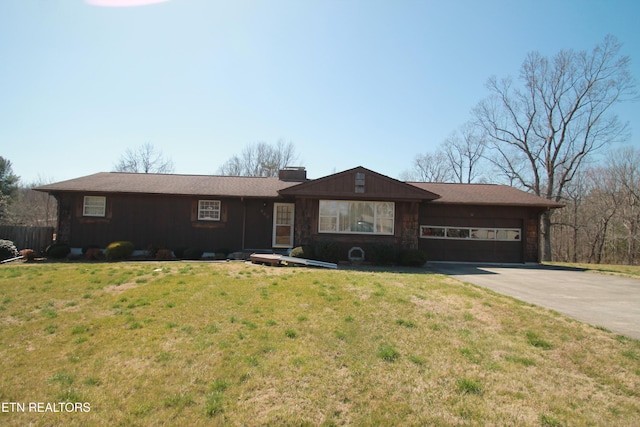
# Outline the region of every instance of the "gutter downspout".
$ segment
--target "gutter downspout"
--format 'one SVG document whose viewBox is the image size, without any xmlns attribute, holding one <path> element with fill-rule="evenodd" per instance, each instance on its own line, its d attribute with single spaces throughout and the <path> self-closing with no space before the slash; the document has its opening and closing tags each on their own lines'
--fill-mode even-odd
<svg viewBox="0 0 640 427">
<path fill-rule="evenodd" d="M 246 214 L 247 210 L 245 198 L 241 196 L 241 201 L 243 205 L 243 211 L 242 232 L 242 236 L 241 249 L 243 250 L 245 249 L 246 229 Z"/>
</svg>

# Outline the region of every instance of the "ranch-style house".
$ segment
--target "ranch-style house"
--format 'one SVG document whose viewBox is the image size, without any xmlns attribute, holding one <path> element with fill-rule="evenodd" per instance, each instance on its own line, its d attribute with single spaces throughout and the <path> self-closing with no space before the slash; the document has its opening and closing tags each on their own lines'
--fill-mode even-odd
<svg viewBox="0 0 640 427">
<path fill-rule="evenodd" d="M 58 203 L 57 241 L 68 243 L 73 249 L 94 246 L 105 248 L 111 241 L 131 240 L 139 250 L 152 246 L 170 249 L 181 247 L 198 247 L 207 252 L 269 250 L 284 252 L 292 247 L 331 241 L 339 245 L 342 258 L 347 259 L 350 248 L 359 247 L 365 253 L 375 245 L 389 245 L 399 249 L 418 249 L 424 251 L 430 260 L 522 263 L 539 261 L 539 219 L 542 212 L 562 205 L 508 186 L 488 184 L 465 184 L 402 182 L 360 166 L 317 179 L 308 179 L 305 168 L 284 168 L 277 177 L 247 177 L 196 175 L 121 173 L 112 172 L 100 173 L 42 186 L 36 189 L 54 195 Z"/>
</svg>

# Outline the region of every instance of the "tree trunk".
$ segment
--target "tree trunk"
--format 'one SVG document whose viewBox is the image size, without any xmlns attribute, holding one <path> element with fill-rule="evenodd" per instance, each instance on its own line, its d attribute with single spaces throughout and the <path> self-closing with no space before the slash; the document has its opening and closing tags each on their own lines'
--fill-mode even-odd
<svg viewBox="0 0 640 427">
<path fill-rule="evenodd" d="M 602 260 L 604 254 L 604 250 L 607 237 L 609 219 L 603 219 L 602 233 L 602 237 L 600 240 L 596 254 L 595 262 L 596 264 L 600 264 Z"/>
<path fill-rule="evenodd" d="M 579 213 L 579 205 L 577 196 L 573 202 L 573 242 L 573 260 L 572 258 L 573 263 L 578 263 L 578 235 L 579 223 L 578 219 Z"/>
<path fill-rule="evenodd" d="M 551 211 L 547 210 L 541 214 L 540 227 L 540 262 L 552 261 L 551 252 Z"/>
<path fill-rule="evenodd" d="M 629 228 L 628 242 L 627 261 L 627 265 L 634 265 L 635 261 L 635 254 L 636 248 L 635 246 L 636 224 L 635 220 L 631 220 Z"/>
</svg>

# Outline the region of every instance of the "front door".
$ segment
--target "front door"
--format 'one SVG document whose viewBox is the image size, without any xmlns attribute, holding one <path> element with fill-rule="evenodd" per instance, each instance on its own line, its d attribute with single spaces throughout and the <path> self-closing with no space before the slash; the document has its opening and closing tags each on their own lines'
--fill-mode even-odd
<svg viewBox="0 0 640 427">
<path fill-rule="evenodd" d="M 295 204 L 291 203 L 275 203 L 274 206 L 273 242 L 273 247 L 278 248 L 292 248 L 294 241 L 294 216 Z"/>
</svg>

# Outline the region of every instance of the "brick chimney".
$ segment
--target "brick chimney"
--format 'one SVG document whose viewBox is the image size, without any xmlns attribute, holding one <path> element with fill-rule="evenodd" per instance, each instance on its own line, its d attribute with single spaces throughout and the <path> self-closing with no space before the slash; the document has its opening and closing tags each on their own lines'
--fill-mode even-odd
<svg viewBox="0 0 640 427">
<path fill-rule="evenodd" d="M 279 179 L 283 181 L 296 181 L 303 182 L 307 180 L 306 171 L 305 167 L 287 166 L 280 170 L 279 171 Z"/>
</svg>

